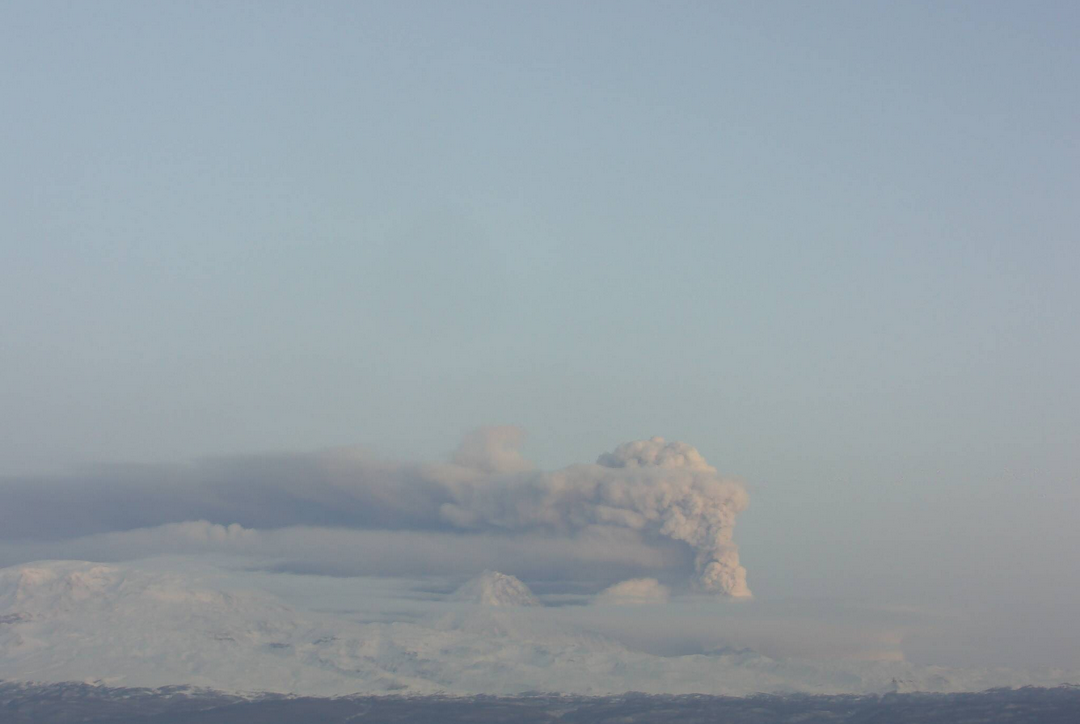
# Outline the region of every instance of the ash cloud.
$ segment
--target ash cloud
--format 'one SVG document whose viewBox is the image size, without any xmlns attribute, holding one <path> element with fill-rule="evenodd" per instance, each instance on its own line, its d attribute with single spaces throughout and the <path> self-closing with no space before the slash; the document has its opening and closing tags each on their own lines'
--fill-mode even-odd
<svg viewBox="0 0 1080 724">
<path fill-rule="evenodd" d="M 693 563 L 692 587 L 736 598 L 751 595 L 732 535 L 737 514 L 747 507 L 747 495 L 739 483 L 721 477 L 691 445 L 655 438 L 623 444 L 596 461 L 549 472 L 535 470 L 520 454 L 521 430 L 511 427 L 484 428 L 468 436 L 449 462 L 433 464 L 390 463 L 345 450 L 309 454 L 220 458 L 183 466 L 113 467 L 82 478 L 8 481 L 0 485 L 0 535 L 7 557 L 79 545 L 117 556 L 129 548 L 156 551 L 212 550 L 245 555 L 276 555 L 316 566 L 323 560 L 340 565 L 343 558 L 378 558 L 409 569 L 407 558 L 457 559 L 456 570 L 497 565 L 502 569 L 532 569 L 539 574 L 566 575 L 573 566 L 614 564 L 612 575 L 624 576 L 669 567 L 682 550 Z"/>
<path fill-rule="evenodd" d="M 697 585 L 704 590 L 741 598 L 751 595 L 732 538 L 736 515 L 745 509 L 749 500 L 742 486 L 721 477 L 692 446 L 656 438 L 624 444 L 600 456 L 596 464 L 572 466 L 556 472 L 483 477 L 458 475 L 458 471 L 449 471 L 444 480 L 453 499 L 440 506 L 440 517 L 458 528 L 520 530 L 545 529 L 570 532 L 596 526 L 614 526 L 684 543 L 693 551 Z"/>
</svg>

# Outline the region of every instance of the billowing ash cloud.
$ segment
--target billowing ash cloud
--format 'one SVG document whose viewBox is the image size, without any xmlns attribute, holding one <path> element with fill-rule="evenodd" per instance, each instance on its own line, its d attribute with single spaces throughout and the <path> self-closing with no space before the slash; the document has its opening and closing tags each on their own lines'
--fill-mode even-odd
<svg viewBox="0 0 1080 724">
<path fill-rule="evenodd" d="M 694 447 L 678 442 L 667 443 L 661 438 L 655 437 L 650 440 L 627 443 L 600 457 L 598 464 L 621 469 L 655 470 L 654 477 L 660 480 L 646 480 L 649 504 L 645 510 L 652 520 L 660 521 L 660 534 L 688 543 L 695 552 L 695 565 L 703 588 L 737 597 L 751 596 L 746 581 L 746 571 L 739 563 L 737 548 L 731 540 L 736 515 L 748 506 L 747 492 L 739 485 L 719 477 L 715 468 L 710 466 Z"/>
<path fill-rule="evenodd" d="M 11 481 L 0 485 L 0 541 L 19 542 L 19 546 L 77 539 L 116 548 L 128 540 L 177 540 L 177 524 L 214 533 L 197 542 L 200 547 L 250 555 L 261 547 L 280 549 L 284 540 L 300 540 L 313 555 L 322 548 L 320 541 L 341 541 L 343 530 L 385 535 L 397 545 L 405 536 L 443 537 L 448 551 L 469 551 L 464 542 L 478 537 L 486 541 L 526 541 L 517 550 L 558 550 L 547 542 L 565 541 L 568 558 L 594 561 L 603 556 L 571 554 L 595 546 L 597 540 L 626 541 L 628 551 L 651 547 L 661 552 L 683 544 L 693 553 L 696 587 L 737 598 L 750 595 L 732 536 L 736 515 L 747 507 L 747 494 L 738 483 L 722 478 L 691 445 L 656 438 L 624 444 L 590 464 L 575 465 L 553 472 L 534 471 L 518 450 L 522 435 L 516 427 L 480 429 L 465 440 L 450 462 L 427 465 L 386 463 L 346 450 L 304 455 L 241 457 L 211 460 L 192 465 L 107 469 L 82 479 Z"/>
<path fill-rule="evenodd" d="M 621 445 L 612 452 L 601 455 L 596 464 L 572 466 L 553 473 L 503 474 L 496 468 L 487 476 L 467 475 L 458 470 L 437 470 L 434 475 L 443 479 L 452 498 L 440 507 L 440 517 L 456 527 L 471 529 L 501 528 L 506 529 L 548 528 L 565 532 L 598 525 L 623 527 L 688 544 L 693 551 L 700 588 L 737 597 L 748 597 L 750 593 L 732 536 L 736 515 L 747 507 L 748 497 L 739 484 L 721 478 L 693 446 L 656 437 Z M 500 449 L 500 459 L 516 460 Z"/>
</svg>

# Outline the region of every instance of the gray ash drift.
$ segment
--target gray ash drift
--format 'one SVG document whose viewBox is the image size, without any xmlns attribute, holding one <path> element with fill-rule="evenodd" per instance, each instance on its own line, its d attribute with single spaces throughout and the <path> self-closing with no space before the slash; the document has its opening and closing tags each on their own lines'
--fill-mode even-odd
<svg viewBox="0 0 1080 724">
<path fill-rule="evenodd" d="M 487 566 L 521 576 L 528 560 L 545 551 L 549 568 L 565 579 L 596 579 L 596 566 L 617 564 L 631 567 L 635 576 L 666 565 L 693 566 L 692 587 L 724 597 L 743 598 L 751 596 L 733 537 L 735 520 L 749 502 L 741 484 L 723 477 L 691 445 L 655 438 L 622 444 L 593 462 L 551 471 L 536 470 L 517 451 L 523 435 L 516 427 L 484 428 L 467 437 L 450 461 L 432 464 L 384 462 L 347 449 L 308 454 L 222 458 L 181 466 L 116 467 L 68 478 L 0 480 L 0 545 L 8 564 L 43 559 L 90 557 L 100 560 L 127 560 L 153 554 L 230 554 L 266 561 L 297 559 L 309 571 L 340 573 L 342 545 L 362 545 L 359 532 L 394 538 L 394 573 L 431 573 L 436 558 L 438 571 L 475 574 Z M 355 561 L 349 574 L 386 573 L 375 558 Z M 502 563 L 477 562 L 491 552 L 502 551 Z M 665 560 L 664 551 L 681 550 L 681 561 Z M 518 564 L 507 571 L 505 561 Z"/>
</svg>

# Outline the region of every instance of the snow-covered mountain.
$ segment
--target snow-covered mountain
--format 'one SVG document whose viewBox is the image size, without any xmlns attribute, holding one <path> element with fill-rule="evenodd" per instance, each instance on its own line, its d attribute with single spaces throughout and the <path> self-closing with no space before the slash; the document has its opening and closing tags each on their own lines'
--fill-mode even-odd
<svg viewBox="0 0 1080 724">
<path fill-rule="evenodd" d="M 592 694 L 625 692 L 746 694 L 760 692 L 864 693 L 895 690 L 899 681 L 906 688 L 937 691 L 981 690 L 992 686 L 1038 683 L 1050 685 L 1078 680 L 1076 672 L 1050 672 L 1038 677 L 1005 671 L 974 671 L 915 666 L 904 662 L 800 662 L 775 660 L 746 651 L 663 657 L 636 651 L 579 627 L 569 626 L 550 609 L 542 607 L 524 584 L 508 575 L 485 573 L 427 613 L 391 623 L 369 621 L 354 613 L 332 613 L 290 606 L 283 599 L 245 583 L 244 575 L 200 565 L 131 564 L 113 565 L 66 561 L 34 563 L 0 570 L 0 679 L 18 681 L 93 681 L 126 686 L 198 685 L 234 692 L 263 691 L 326 695 L 360 692 L 512 694 L 531 690 Z"/>
<path fill-rule="evenodd" d="M 508 606 L 540 606 L 539 602 L 528 587 L 518 578 L 493 571 L 484 571 L 482 574 L 468 581 L 457 589 L 454 596 L 455 600 L 489 606 L 503 607 Z"/>
</svg>

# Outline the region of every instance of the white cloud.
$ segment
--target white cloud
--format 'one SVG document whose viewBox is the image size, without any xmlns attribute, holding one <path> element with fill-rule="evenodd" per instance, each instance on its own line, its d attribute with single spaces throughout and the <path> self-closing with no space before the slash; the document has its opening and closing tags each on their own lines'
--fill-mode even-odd
<svg viewBox="0 0 1080 724">
<path fill-rule="evenodd" d="M 670 590 L 654 578 L 639 578 L 626 580 L 609 587 L 601 592 L 597 597 L 596 602 L 602 604 L 626 605 L 663 603 L 667 601 L 670 595 Z"/>
</svg>

